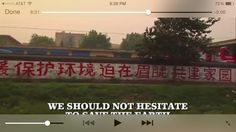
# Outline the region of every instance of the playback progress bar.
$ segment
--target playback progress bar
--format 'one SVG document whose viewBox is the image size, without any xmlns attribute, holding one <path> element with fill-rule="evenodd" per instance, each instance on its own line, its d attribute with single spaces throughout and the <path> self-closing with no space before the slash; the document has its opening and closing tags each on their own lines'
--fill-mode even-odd
<svg viewBox="0 0 236 132">
<path fill-rule="evenodd" d="M 149 9 L 145 10 L 147 11 L 43 11 L 40 13 L 45 14 L 144 14 L 150 16 L 148 15 L 155 14 L 171 14 L 169 13 L 176 14 L 192 14 L 190 13 L 197 14 L 210 14 L 214 12 L 210 11 L 152 11 Z"/>
<path fill-rule="evenodd" d="M 48 120 L 44 121 L 46 122 L 5 122 L 5 125 L 44 125 L 48 127 L 48 126 L 53 125 L 61 125 L 65 123 L 61 122 L 51 122 Z"/>
<path fill-rule="evenodd" d="M 151 15 L 152 13 L 152 11 L 148 9 L 145 11 L 43 11 L 40 13 L 45 14 L 142 14 Z"/>
</svg>

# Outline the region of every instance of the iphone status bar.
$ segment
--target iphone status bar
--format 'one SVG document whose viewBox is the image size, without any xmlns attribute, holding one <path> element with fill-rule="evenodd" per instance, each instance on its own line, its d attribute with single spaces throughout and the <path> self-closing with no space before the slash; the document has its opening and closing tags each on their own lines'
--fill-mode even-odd
<svg viewBox="0 0 236 132">
<path fill-rule="evenodd" d="M 236 17 L 236 12 L 235 1 L 233 0 L 219 1 L 221 0 L 197 0 L 199 1 L 191 0 L 142 0 L 138 1 L 130 0 L 107 0 L 95 1 L 91 0 L 85 1 L 80 0 L 74 1 L 76 0 L 71 0 L 59 2 L 45 1 L 46 0 L 38 1 L 34 0 L 28 1 L 20 1 L 8 0 L 10 1 L 4 0 L 6 1 L 1 1 L 0 10 L 0 15 L 18 16 L 19 15 L 23 16 L 26 15 L 46 15 L 55 14 L 68 15 L 66 14 L 77 15 L 83 14 L 90 15 L 100 15 L 98 14 L 107 15 L 138 15 L 158 17 Z"/>
</svg>

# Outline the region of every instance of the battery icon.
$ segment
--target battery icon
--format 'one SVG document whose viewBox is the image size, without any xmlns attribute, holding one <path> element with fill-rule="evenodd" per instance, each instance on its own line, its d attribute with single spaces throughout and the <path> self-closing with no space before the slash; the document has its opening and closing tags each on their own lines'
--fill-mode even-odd
<svg viewBox="0 0 236 132">
<path fill-rule="evenodd" d="M 232 4 L 232 2 L 225 2 L 226 7 L 227 6 L 231 6 Z"/>
</svg>

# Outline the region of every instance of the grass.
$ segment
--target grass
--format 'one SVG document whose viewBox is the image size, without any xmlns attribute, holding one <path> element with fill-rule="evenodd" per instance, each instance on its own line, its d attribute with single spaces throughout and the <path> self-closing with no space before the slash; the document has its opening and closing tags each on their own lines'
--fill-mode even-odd
<svg viewBox="0 0 236 132">
<path fill-rule="evenodd" d="M 236 95 L 232 92 L 236 88 L 231 86 L 204 85 L 176 85 L 172 84 L 148 85 L 117 84 L 104 84 L 72 83 L 66 82 L 62 83 L 54 82 L 22 82 L 4 81 L 0 81 L 0 114 L 47 114 L 54 113 L 56 114 L 61 113 L 65 113 L 61 111 L 57 112 L 53 111 L 49 111 L 47 103 L 50 102 L 65 102 L 63 103 L 72 102 L 106 102 L 110 103 L 115 102 L 189 102 L 189 111 L 174 111 L 174 113 L 189 114 L 236 114 Z"/>
</svg>

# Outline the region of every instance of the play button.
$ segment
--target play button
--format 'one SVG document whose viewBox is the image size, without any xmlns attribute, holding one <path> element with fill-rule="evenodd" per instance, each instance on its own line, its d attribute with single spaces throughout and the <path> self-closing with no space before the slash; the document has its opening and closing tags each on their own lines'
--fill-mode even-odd
<svg viewBox="0 0 236 132">
<path fill-rule="evenodd" d="M 121 122 L 115 119 L 114 120 L 114 125 L 115 127 L 121 124 Z"/>
</svg>

